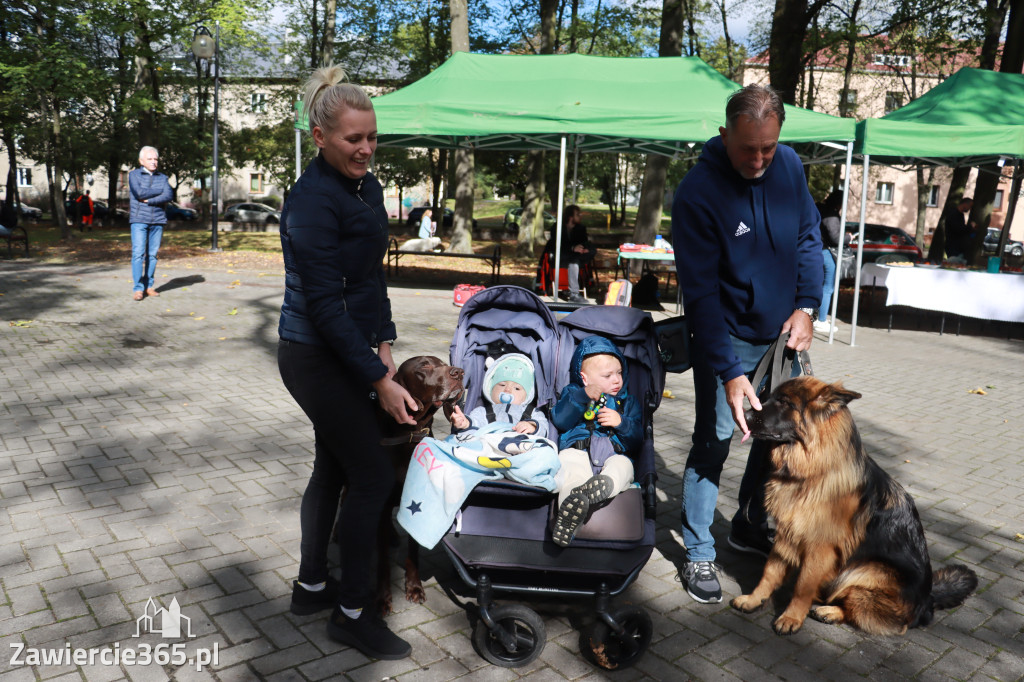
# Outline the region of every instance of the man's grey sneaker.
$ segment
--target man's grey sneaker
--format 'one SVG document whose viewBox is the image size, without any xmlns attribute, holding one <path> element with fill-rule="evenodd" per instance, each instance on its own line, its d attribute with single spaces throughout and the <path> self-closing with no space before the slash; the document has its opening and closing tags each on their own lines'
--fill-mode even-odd
<svg viewBox="0 0 1024 682">
<path fill-rule="evenodd" d="M 356 620 L 344 615 L 336 606 L 327 623 L 327 635 L 336 642 L 354 647 L 368 657 L 386 660 L 397 660 L 410 656 L 412 646 L 392 632 L 380 617 L 371 612 L 373 608 L 364 608 Z"/>
<path fill-rule="evenodd" d="M 720 603 L 722 599 L 721 586 L 718 577 L 718 568 L 712 561 L 698 561 L 696 562 L 687 562 L 682 573 L 682 580 L 686 587 L 688 594 L 696 601 L 703 603 Z"/>
<path fill-rule="evenodd" d="M 581 295 L 577 294 L 569 297 L 568 301 L 571 303 L 582 304 L 589 304 L 590 300 Z"/>
<path fill-rule="evenodd" d="M 301 586 L 298 581 L 293 581 L 293 590 L 290 608 L 291 613 L 302 616 L 309 615 L 335 607 L 338 603 L 340 591 L 340 583 L 332 577 L 327 577 L 325 589 L 318 591 L 308 590 Z"/>
<path fill-rule="evenodd" d="M 740 531 L 734 528 L 728 538 L 728 544 L 738 552 L 757 554 L 766 558 L 770 553 L 774 542 L 774 529 L 769 528 L 765 528 L 760 532 L 750 530 L 744 531 Z"/>
</svg>

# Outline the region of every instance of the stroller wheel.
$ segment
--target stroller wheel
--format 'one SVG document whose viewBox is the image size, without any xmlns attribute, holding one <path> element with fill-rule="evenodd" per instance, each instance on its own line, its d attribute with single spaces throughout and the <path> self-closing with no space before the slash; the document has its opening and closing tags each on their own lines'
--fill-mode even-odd
<svg viewBox="0 0 1024 682">
<path fill-rule="evenodd" d="M 653 626 L 650 616 L 644 609 L 634 606 L 625 606 L 611 612 L 610 617 L 623 628 L 622 633 L 616 633 L 604 620 L 598 620 L 589 630 L 582 633 L 580 639 L 580 650 L 583 657 L 598 667 L 610 670 L 619 670 L 630 667 L 637 662 L 649 646 L 653 631 Z"/>
<path fill-rule="evenodd" d="M 477 621 L 473 634 L 473 642 L 478 652 L 486 660 L 492 664 L 504 667 L 517 667 L 526 665 L 536 659 L 542 651 L 546 642 L 546 629 L 543 621 L 537 613 L 526 607 L 519 605 L 504 605 L 491 608 L 490 615 L 502 632 L 492 632 L 482 620 Z"/>
</svg>

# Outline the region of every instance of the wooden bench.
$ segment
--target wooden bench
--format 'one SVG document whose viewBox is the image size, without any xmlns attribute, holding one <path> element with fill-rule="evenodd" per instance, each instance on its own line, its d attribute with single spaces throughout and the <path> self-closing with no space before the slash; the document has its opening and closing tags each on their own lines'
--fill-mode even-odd
<svg viewBox="0 0 1024 682">
<path fill-rule="evenodd" d="M 501 246 L 496 244 L 490 253 L 471 253 L 467 254 L 442 251 L 431 251 L 425 252 L 400 250 L 397 239 L 391 237 L 387 254 L 387 262 L 388 276 L 391 275 L 392 262 L 394 264 L 396 277 L 398 273 L 399 261 L 402 256 L 463 258 L 484 260 L 491 268 L 491 284 L 500 284 Z"/>
<path fill-rule="evenodd" d="M 0 239 L 6 239 L 8 251 L 8 258 L 13 260 L 13 242 L 24 242 L 26 258 L 29 254 L 29 242 L 27 232 L 24 227 L 18 226 L 13 228 L 8 228 L 4 227 L 0 228 Z"/>
</svg>

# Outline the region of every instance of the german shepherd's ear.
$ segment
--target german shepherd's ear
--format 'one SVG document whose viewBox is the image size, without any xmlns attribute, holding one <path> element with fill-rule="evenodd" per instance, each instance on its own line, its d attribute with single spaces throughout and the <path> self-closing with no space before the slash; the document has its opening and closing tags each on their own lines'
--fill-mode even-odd
<svg viewBox="0 0 1024 682">
<path fill-rule="evenodd" d="M 837 402 L 847 406 L 853 400 L 861 398 L 861 394 L 844 388 L 840 380 L 828 386 L 822 393 L 821 397 L 831 402 Z"/>
</svg>

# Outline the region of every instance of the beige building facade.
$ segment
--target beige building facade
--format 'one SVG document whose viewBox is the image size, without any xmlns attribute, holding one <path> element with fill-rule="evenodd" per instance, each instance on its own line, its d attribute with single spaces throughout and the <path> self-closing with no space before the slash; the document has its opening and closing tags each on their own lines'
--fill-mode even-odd
<svg viewBox="0 0 1024 682">
<path fill-rule="evenodd" d="M 855 70 L 851 76 L 846 115 L 861 119 L 880 117 L 910 102 L 909 91 L 918 97 L 942 82 L 936 74 L 911 74 L 910 56 L 880 52 L 864 56 L 861 68 Z M 918 176 L 915 167 L 896 168 L 873 164 L 869 166 L 865 222 L 899 227 L 911 235 L 915 235 L 918 210 Z M 843 69 L 821 61 L 814 69 L 805 71 L 798 100 L 806 102 L 809 88 L 813 93 L 810 108 L 839 117 L 844 78 Z M 953 169 L 946 167 L 924 168 L 922 182 L 928 193 L 925 224 L 928 235 L 937 226 L 944 204 Z M 850 173 L 850 198 L 847 208 L 847 220 L 860 221 L 863 162 L 855 157 Z M 1009 166 L 1006 167 L 995 201 L 990 226 L 1002 228 L 1011 199 L 1010 194 Z M 766 57 L 759 56 L 747 61 L 741 84 L 769 84 Z M 1014 222 L 1011 228 L 1011 239 L 1024 240 L 1024 201 L 1018 196 Z M 973 196 L 978 169 L 971 172 L 964 196 Z"/>
</svg>

